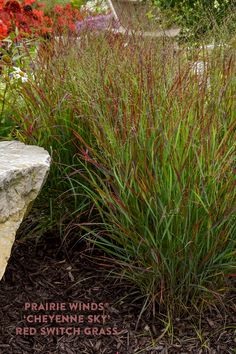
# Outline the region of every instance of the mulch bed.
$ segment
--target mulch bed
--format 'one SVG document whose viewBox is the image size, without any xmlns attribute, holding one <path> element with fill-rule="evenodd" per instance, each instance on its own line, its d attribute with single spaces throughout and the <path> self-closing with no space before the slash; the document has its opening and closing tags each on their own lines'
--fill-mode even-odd
<svg viewBox="0 0 236 354">
<path fill-rule="evenodd" d="M 102 266 L 85 257 L 84 246 L 79 245 L 67 251 L 58 244 L 58 239 L 51 237 L 46 237 L 37 247 L 32 240 L 25 241 L 16 241 L 8 267 L 4 277 L 0 283 L 0 354 L 34 354 L 38 353 L 47 354 L 131 354 L 136 353 L 153 354 L 158 353 L 165 354 L 188 353 L 199 354 L 208 353 L 231 354 L 236 353 L 236 307 L 234 302 L 235 294 L 229 294 L 224 308 L 213 309 L 204 315 L 201 319 L 191 316 L 184 318 L 176 318 L 174 322 L 174 334 L 165 333 L 163 324 L 159 319 L 153 320 L 145 315 L 138 321 L 142 302 L 134 301 L 134 289 L 122 279 L 118 280 L 108 277 Z M 97 303 L 104 303 L 104 310 L 88 310 L 73 312 L 73 314 L 84 314 L 85 322 L 81 324 L 81 333 L 54 334 L 46 335 L 44 331 L 50 328 L 65 327 L 78 327 L 79 324 L 38 322 L 33 315 L 49 315 L 72 314 L 72 311 L 47 310 L 37 311 L 24 308 L 26 303 L 55 303 L 60 304 L 64 302 L 67 310 L 69 303 L 79 303 L 83 304 Z M 105 324 L 87 323 L 87 315 L 107 315 Z M 37 332 L 30 335 L 16 334 L 16 330 L 32 327 Z M 107 334 L 99 335 L 100 328 L 117 328 L 118 334 Z M 98 332 L 94 335 L 90 335 L 90 328 L 98 327 Z M 30 323 L 29 319 L 34 319 L 35 323 Z M 89 327 L 88 332 L 84 329 Z"/>
</svg>

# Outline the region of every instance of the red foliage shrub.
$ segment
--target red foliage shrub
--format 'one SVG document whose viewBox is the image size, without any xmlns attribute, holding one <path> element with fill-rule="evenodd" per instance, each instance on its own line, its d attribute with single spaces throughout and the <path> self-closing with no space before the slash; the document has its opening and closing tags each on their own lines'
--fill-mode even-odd
<svg viewBox="0 0 236 354">
<path fill-rule="evenodd" d="M 70 4 L 63 6 L 56 5 L 50 15 L 48 15 L 43 11 L 45 5 L 34 0 L 0 0 L 0 40 L 6 37 L 12 32 L 17 33 L 16 39 L 29 36 L 35 37 L 48 35 L 50 33 L 60 34 L 65 31 L 74 32 L 76 29 L 75 22 L 82 19 L 82 16 L 79 10 L 72 8 Z"/>
<path fill-rule="evenodd" d="M 56 4 L 54 8 L 52 17 L 54 18 L 53 29 L 53 31 L 59 34 L 63 33 L 64 31 L 75 32 L 76 30 L 75 22 L 83 19 L 83 17 L 81 13 L 78 9 L 74 8 L 69 4 L 64 5 L 66 6 L 57 5 Z"/>
<path fill-rule="evenodd" d="M 0 21 L 0 40 L 6 37 L 8 33 L 8 27 L 1 19 Z"/>
</svg>

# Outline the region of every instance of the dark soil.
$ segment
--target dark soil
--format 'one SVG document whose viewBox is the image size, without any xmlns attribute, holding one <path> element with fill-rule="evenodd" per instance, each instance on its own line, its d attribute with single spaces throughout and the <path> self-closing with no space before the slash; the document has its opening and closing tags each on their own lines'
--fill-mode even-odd
<svg viewBox="0 0 236 354">
<path fill-rule="evenodd" d="M 135 290 L 121 279 L 116 280 L 107 276 L 102 265 L 97 264 L 86 257 L 81 244 L 68 251 L 59 248 L 58 240 L 46 236 L 44 241 L 37 246 L 31 241 L 16 241 L 8 267 L 4 277 L 0 283 L 0 354 L 24 354 L 28 353 L 57 354 L 82 354 L 91 353 L 107 354 L 160 353 L 164 354 L 189 353 L 197 354 L 206 353 L 232 354 L 236 352 L 236 307 L 234 301 L 234 293 L 228 296 L 224 307 L 211 310 L 202 317 L 192 316 L 174 319 L 174 332 L 169 331 L 165 333 L 163 324 L 160 319 L 153 320 L 146 315 L 138 322 L 138 318 L 142 304 L 141 300 L 133 302 L 135 295 Z M 84 324 L 73 323 L 47 322 L 49 317 L 38 317 L 38 315 L 84 315 Z M 49 311 L 45 310 L 25 309 L 25 303 L 47 304 L 51 303 L 64 304 L 65 309 Z M 83 304 L 94 303 L 94 309 L 79 311 L 67 311 L 69 303 L 79 303 Z M 77 328 L 77 333 L 60 333 L 47 335 L 45 331 L 50 328 L 71 328 Z M 105 323 L 88 323 L 88 315 L 107 315 Z M 105 304 L 103 310 L 95 309 L 98 303 Z M 23 335 L 23 331 L 31 331 L 31 335 Z M 95 328 L 96 333 L 90 335 L 91 328 Z M 109 335 L 110 331 L 118 331 L 118 334 Z M 82 327 L 79 335 L 78 326 Z M 101 336 L 99 331 L 106 331 Z M 97 317 L 97 321 L 101 321 L 101 317 Z"/>
</svg>

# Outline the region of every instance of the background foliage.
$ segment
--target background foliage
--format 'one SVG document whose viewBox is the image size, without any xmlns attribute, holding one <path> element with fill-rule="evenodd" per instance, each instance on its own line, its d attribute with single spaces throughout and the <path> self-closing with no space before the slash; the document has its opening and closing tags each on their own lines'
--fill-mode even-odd
<svg viewBox="0 0 236 354">
<path fill-rule="evenodd" d="M 195 37 L 201 37 L 203 34 L 212 29 L 222 25 L 226 18 L 228 18 L 231 11 L 235 13 L 235 5 L 232 1 L 228 0 L 181 0 L 183 1 L 175 0 L 154 0 L 154 4 L 169 15 L 171 17 L 171 21 L 181 26 L 183 29 L 184 38 L 185 36 L 189 39 Z"/>
</svg>

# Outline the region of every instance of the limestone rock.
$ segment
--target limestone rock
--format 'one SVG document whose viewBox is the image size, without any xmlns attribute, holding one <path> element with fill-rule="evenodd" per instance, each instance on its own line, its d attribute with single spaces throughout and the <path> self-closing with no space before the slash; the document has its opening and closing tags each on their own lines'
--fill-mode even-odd
<svg viewBox="0 0 236 354">
<path fill-rule="evenodd" d="M 0 143 L 0 281 L 4 273 L 9 258 L 11 253 L 11 249 L 15 239 L 16 232 L 28 210 L 39 193 L 46 179 L 49 169 L 51 160 L 47 151 L 40 147 L 26 145 L 17 141 L 4 141 Z"/>
</svg>

